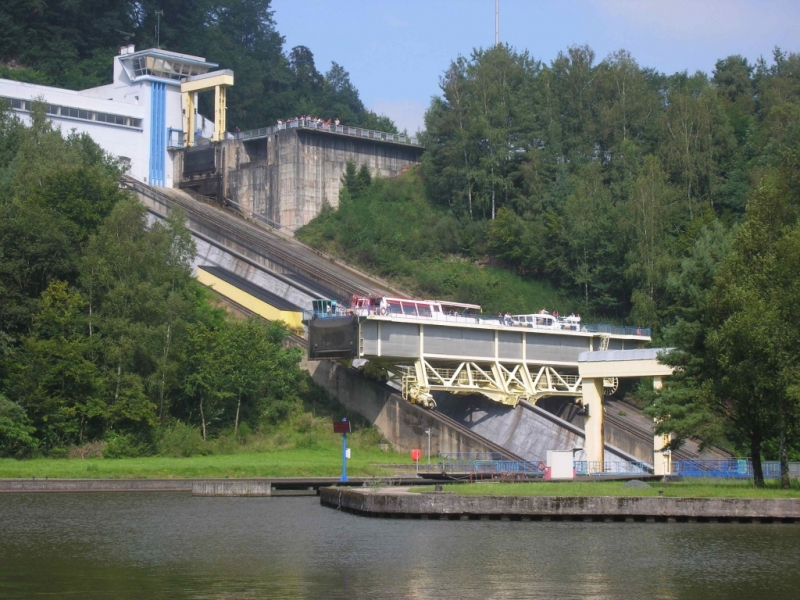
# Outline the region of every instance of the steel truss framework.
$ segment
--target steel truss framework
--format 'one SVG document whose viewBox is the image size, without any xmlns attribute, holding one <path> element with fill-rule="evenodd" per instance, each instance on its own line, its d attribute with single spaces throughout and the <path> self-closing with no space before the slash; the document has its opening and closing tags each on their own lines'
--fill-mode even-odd
<svg viewBox="0 0 800 600">
<path fill-rule="evenodd" d="M 384 365 L 391 379 L 400 387 L 403 398 L 413 403 L 418 403 L 430 409 L 436 405 L 432 395 L 432 391 L 444 391 L 459 395 L 482 394 L 495 401 L 510 406 L 516 406 L 521 399 L 535 403 L 541 398 L 555 396 L 580 398 L 582 394 L 582 381 L 580 376 L 552 366 L 526 365 L 518 363 L 506 364 L 499 361 L 490 363 L 462 362 L 435 365 L 424 359 L 420 359 L 409 365 Z M 616 389 L 617 382 L 614 377 L 604 380 L 605 391 Z"/>
</svg>

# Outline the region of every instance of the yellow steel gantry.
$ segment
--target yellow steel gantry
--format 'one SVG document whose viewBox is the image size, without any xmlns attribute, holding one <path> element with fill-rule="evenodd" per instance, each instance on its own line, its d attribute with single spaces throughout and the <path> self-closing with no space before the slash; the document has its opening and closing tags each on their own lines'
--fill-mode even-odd
<svg viewBox="0 0 800 600">
<path fill-rule="evenodd" d="M 212 141 L 222 141 L 226 127 L 226 88 L 234 85 L 234 76 L 233 71 L 226 69 L 190 77 L 181 83 L 181 87 L 184 131 L 184 147 L 194 147 L 195 139 L 196 113 L 197 107 L 197 93 L 214 89 L 215 97 L 214 121 L 215 127 Z"/>
</svg>

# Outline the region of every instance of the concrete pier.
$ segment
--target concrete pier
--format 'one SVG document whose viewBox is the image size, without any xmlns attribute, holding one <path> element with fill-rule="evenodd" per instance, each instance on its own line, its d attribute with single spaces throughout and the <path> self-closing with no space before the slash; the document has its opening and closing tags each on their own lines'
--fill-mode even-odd
<svg viewBox="0 0 800 600">
<path fill-rule="evenodd" d="M 772 522 L 791 523 L 800 522 L 800 499 L 692 498 L 587 496 L 583 497 L 540 496 L 461 496 L 454 493 L 415 493 L 400 489 L 361 489 L 321 488 L 320 501 L 322 505 L 364 516 L 391 518 L 411 518 L 524 520 L 567 520 L 655 522 Z"/>
</svg>

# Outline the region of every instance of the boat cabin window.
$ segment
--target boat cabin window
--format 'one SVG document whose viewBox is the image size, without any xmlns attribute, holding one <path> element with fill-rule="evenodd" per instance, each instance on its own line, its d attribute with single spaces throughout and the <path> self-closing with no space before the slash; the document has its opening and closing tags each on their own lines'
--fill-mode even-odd
<svg viewBox="0 0 800 600">
<path fill-rule="evenodd" d="M 416 306 L 415 304 L 411 303 L 403 303 L 403 313 L 406 315 L 412 316 L 416 316 L 417 315 Z"/>
<path fill-rule="evenodd" d="M 402 314 L 402 308 L 400 303 L 396 302 L 388 302 L 388 306 L 387 311 L 388 314 Z"/>
</svg>

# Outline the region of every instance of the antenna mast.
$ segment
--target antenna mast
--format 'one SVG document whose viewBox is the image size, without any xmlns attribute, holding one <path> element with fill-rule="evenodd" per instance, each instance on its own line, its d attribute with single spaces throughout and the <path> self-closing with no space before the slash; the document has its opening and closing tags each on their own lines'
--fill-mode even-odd
<svg viewBox="0 0 800 600">
<path fill-rule="evenodd" d="M 499 32 L 500 22 L 499 18 L 500 4 L 500 0 L 495 0 L 495 44 L 496 46 L 500 44 L 500 36 Z"/>
<path fill-rule="evenodd" d="M 157 10 L 156 9 L 155 14 L 157 17 L 156 36 L 157 34 L 157 46 L 160 50 L 160 17 L 164 15 L 164 11 L 162 10 Z"/>
</svg>

